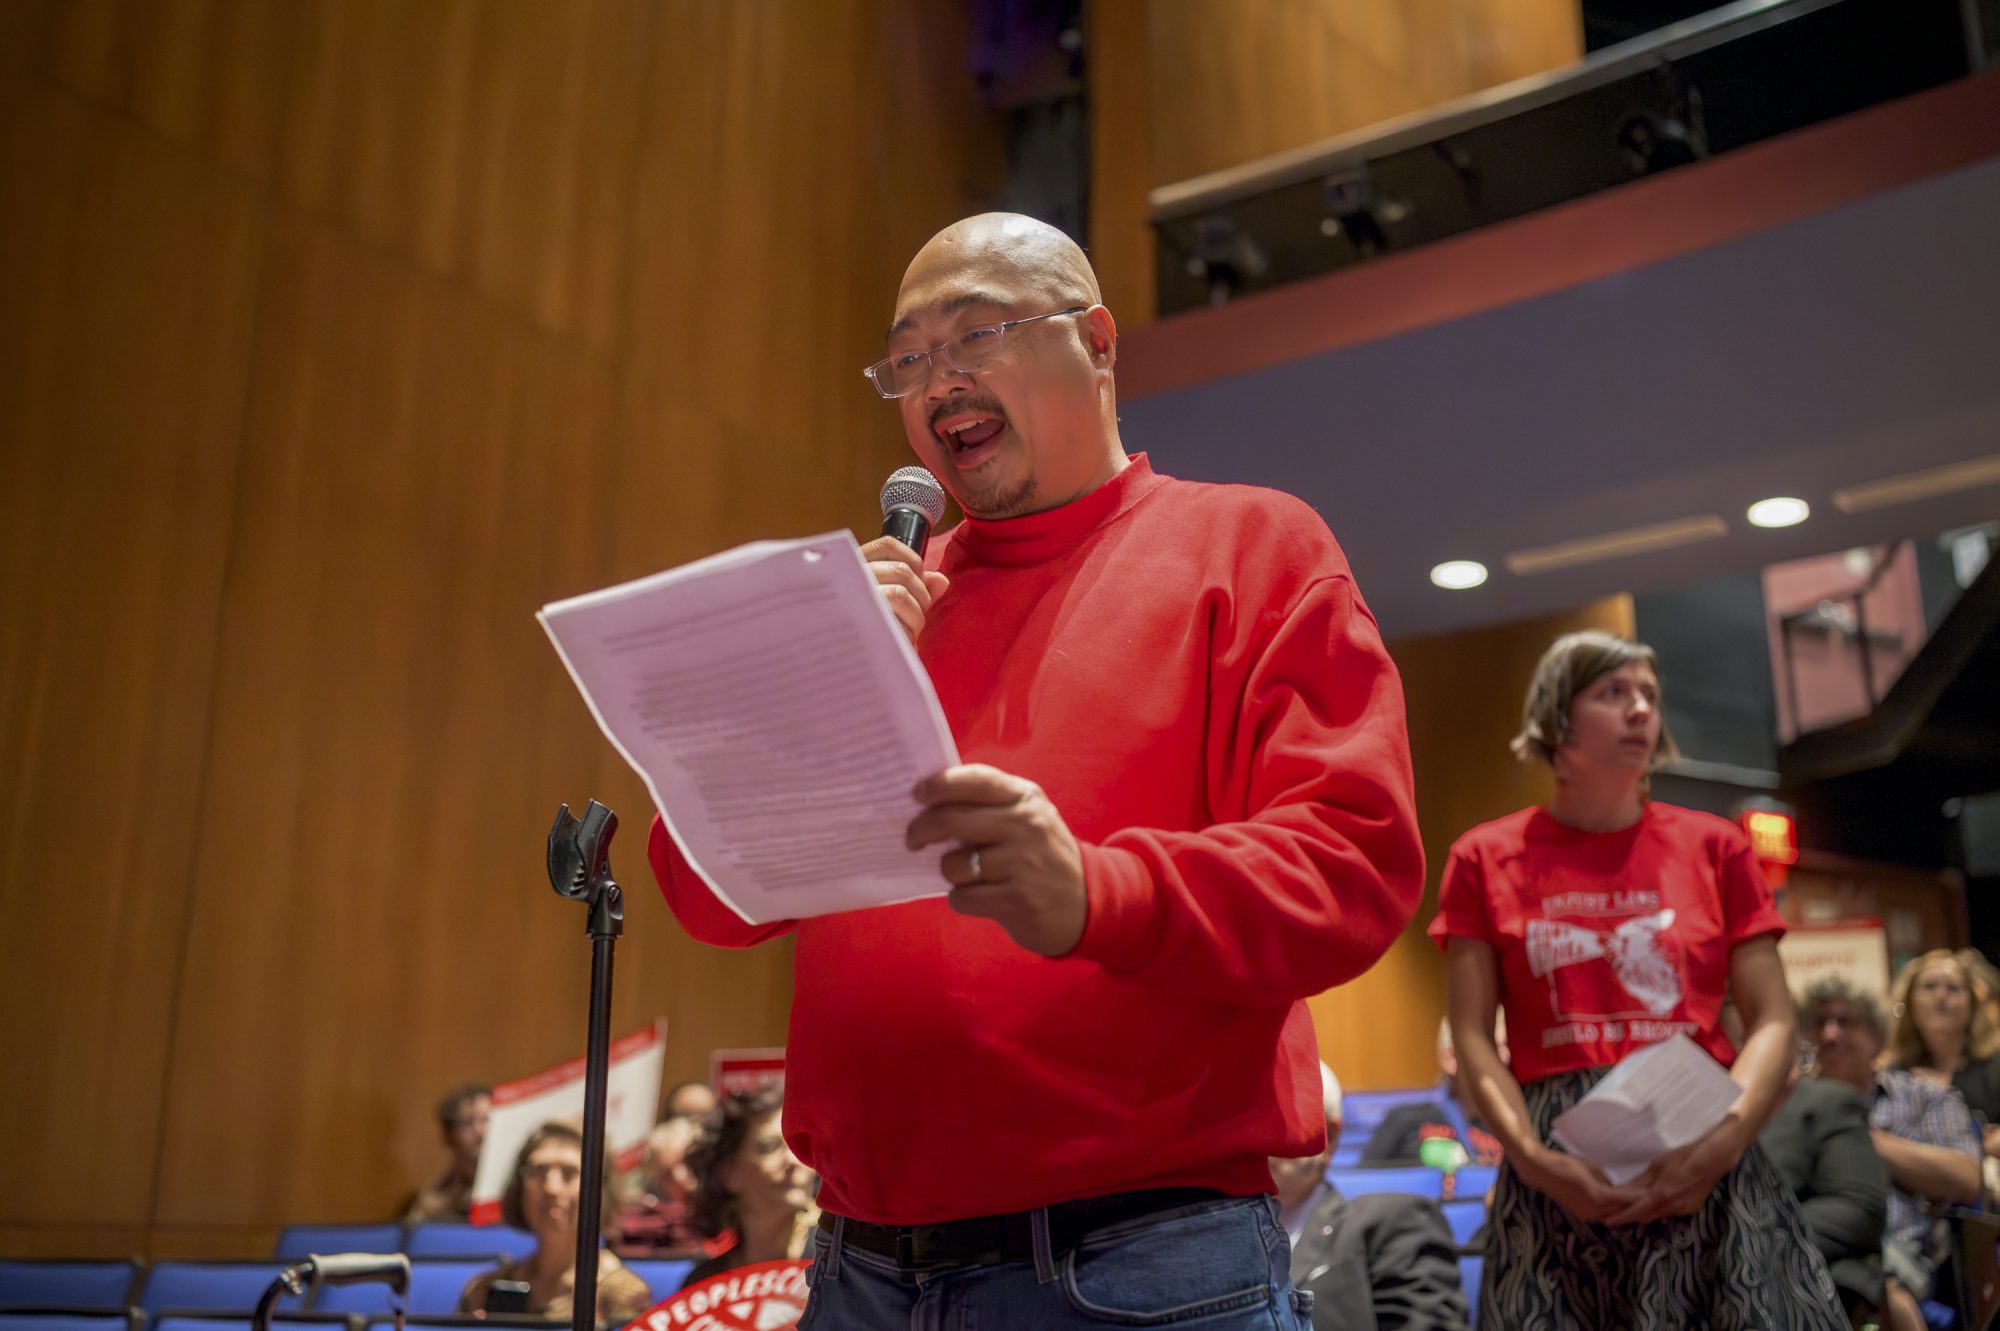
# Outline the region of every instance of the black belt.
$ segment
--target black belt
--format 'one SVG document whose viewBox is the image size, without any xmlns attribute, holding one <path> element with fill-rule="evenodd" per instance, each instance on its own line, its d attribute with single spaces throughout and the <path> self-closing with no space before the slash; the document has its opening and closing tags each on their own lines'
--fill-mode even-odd
<svg viewBox="0 0 2000 1331">
<path fill-rule="evenodd" d="M 843 1244 L 894 1260 L 899 1267 L 912 1270 L 940 1266 L 985 1265 L 1034 1260 L 1033 1210 L 926 1225 L 888 1226 L 846 1219 L 841 1231 Z M 1165 1188 L 1138 1190 L 1056 1204 L 1047 1208 L 1051 1257 L 1076 1248 L 1088 1235 L 1115 1225 L 1178 1208 L 1231 1199 L 1229 1194 L 1206 1188 Z M 822 1213 L 818 1227 L 832 1234 L 835 1227 L 835 1216 Z"/>
</svg>

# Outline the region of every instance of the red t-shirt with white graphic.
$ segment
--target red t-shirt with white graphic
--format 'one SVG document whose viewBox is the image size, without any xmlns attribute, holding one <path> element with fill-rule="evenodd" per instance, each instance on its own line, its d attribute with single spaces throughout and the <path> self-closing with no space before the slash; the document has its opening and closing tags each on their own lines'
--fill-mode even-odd
<svg viewBox="0 0 2000 1331">
<path fill-rule="evenodd" d="M 1785 931 L 1746 835 L 1734 824 L 1709 814 L 1649 801 L 1638 824 L 1613 833 L 1591 833 L 1567 827 L 1537 806 L 1476 827 L 1455 843 L 1443 873 L 1438 914 L 1428 930 L 1441 947 L 1451 935 L 1484 941 L 1496 950 L 1513 1073 L 1524 1084 L 1556 1073 L 1615 1064 L 1637 1049 L 1684 1032 L 1727 1067 L 1736 1055 L 1718 1023 L 1733 947 L 1753 937 Z"/>
</svg>

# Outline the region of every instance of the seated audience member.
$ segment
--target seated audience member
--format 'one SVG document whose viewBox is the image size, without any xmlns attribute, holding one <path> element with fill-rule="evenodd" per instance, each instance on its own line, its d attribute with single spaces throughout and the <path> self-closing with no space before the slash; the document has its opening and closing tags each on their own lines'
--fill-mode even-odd
<svg viewBox="0 0 2000 1331">
<path fill-rule="evenodd" d="M 1890 1064 L 1928 1081 L 1956 1088 L 1982 1126 L 1986 1155 L 2000 1155 L 2000 1031 L 1992 1024 L 1992 968 L 1977 951 L 1936 949 L 1911 961 L 1900 972 L 1893 987 L 1892 1010 L 1898 1014 L 1889 1040 Z"/>
<path fill-rule="evenodd" d="M 465 1085 L 451 1092 L 437 1105 L 436 1114 L 443 1142 L 451 1157 L 445 1174 L 435 1183 L 416 1192 L 403 1207 L 403 1224 L 468 1221 L 472 1191 L 491 1106 L 491 1089 L 482 1085 Z"/>
<path fill-rule="evenodd" d="M 783 1138 L 781 1125 L 782 1093 L 772 1088 L 752 1095 L 726 1097 L 688 1153 L 687 1162 L 696 1182 L 694 1202 L 697 1221 L 711 1231 L 733 1235 L 733 1242 L 718 1255 L 694 1267 L 682 1287 L 743 1266 L 806 1256 L 819 1211 L 813 1200 L 815 1174 L 798 1160 Z"/>
<path fill-rule="evenodd" d="M 684 1156 L 702 1131 L 694 1118 L 678 1114 L 657 1125 L 649 1137 L 646 1159 L 635 1173 L 631 1198 L 618 1214 L 619 1249 L 626 1252 L 674 1252 L 700 1248 L 707 1237 L 696 1224 L 693 1207 L 694 1179 Z"/>
<path fill-rule="evenodd" d="M 668 1091 L 662 1102 L 661 1120 L 665 1122 L 683 1118 L 698 1122 L 712 1115 L 717 1107 L 717 1094 L 706 1082 L 688 1081 L 678 1084 Z"/>
<path fill-rule="evenodd" d="M 1811 1239 L 1826 1262 L 1850 1317 L 1859 1312 L 1884 1307 L 1882 1248 L 1890 1185 L 1886 1169 L 1874 1145 L 1869 1123 L 1869 1107 L 1854 1087 L 1822 1075 L 1802 1078 L 1759 1135 L 1759 1145 L 1797 1199 Z M 1803 1031 L 1809 1040 L 1816 1034 L 1808 1024 Z"/>
<path fill-rule="evenodd" d="M 1972 976 L 1975 999 L 1985 1015 L 1985 1021 L 1989 1028 L 2000 1031 L 2000 969 L 1978 949 L 1967 948 L 1959 950 L 1957 954 L 1965 964 Z"/>
<path fill-rule="evenodd" d="M 1314 1294 L 1313 1331 L 1389 1331 L 1464 1331 L 1469 1317 L 1450 1228 L 1436 1202 L 1405 1194 L 1373 1194 L 1346 1200 L 1324 1175 L 1338 1140 L 1342 1123 L 1341 1090 L 1332 1070 L 1322 1063 L 1323 1100 L 1328 1143 L 1317 1157 L 1271 1160 L 1282 1221 L 1293 1243 L 1291 1273 L 1295 1285 Z"/>
<path fill-rule="evenodd" d="M 1502 1154 L 1499 1142 L 1485 1128 L 1462 1089 L 1449 1020 L 1441 1020 L 1435 1053 L 1442 1076 L 1441 1097 L 1438 1101 L 1400 1105 L 1391 1110 L 1371 1134 L 1362 1152 L 1361 1163 L 1368 1165 L 1416 1164 L 1423 1161 L 1423 1145 L 1429 1141 L 1456 1141 L 1464 1150 L 1464 1163 L 1497 1164 Z M 1504 1060 L 1506 1053 L 1505 1013 L 1496 1013 L 1495 1041 Z"/>
<path fill-rule="evenodd" d="M 1872 1140 L 1886 1167 L 1891 1185 L 1882 1251 L 1886 1279 L 1883 1306 L 1888 1326 L 1898 1331 L 1916 1331 L 1924 1325 L 1917 1303 L 1930 1296 L 1938 1258 L 1937 1209 L 1947 1204 L 1968 1204 L 1979 1200 L 1981 1143 L 1971 1117 L 1957 1091 L 1899 1069 L 1874 1070 L 1888 1034 L 1888 1023 L 1878 1001 L 1840 977 L 1827 977 L 1810 986 L 1801 1003 L 1804 1030 L 1815 1043 L 1819 1076 L 1854 1087 L 1868 1101 Z"/>
<path fill-rule="evenodd" d="M 504 1223 L 532 1232 L 537 1247 L 525 1260 L 504 1259 L 499 1266 L 472 1277 L 461 1293 L 460 1312 L 487 1312 L 496 1282 L 523 1282 L 527 1287 L 525 1306 L 490 1309 L 565 1321 L 572 1317 L 584 1145 L 579 1127 L 554 1120 L 536 1129 L 522 1146 L 500 1206 Z M 599 1250 L 596 1321 L 623 1324 L 649 1308 L 655 1300 L 643 1281 L 608 1250 Z M 607 1160 L 606 1180 L 612 1176 Z"/>
</svg>

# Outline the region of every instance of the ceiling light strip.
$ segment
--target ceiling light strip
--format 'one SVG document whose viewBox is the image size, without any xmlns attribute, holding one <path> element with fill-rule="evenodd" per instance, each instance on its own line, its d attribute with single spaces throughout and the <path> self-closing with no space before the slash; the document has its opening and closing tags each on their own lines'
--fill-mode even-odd
<svg viewBox="0 0 2000 1331">
<path fill-rule="evenodd" d="M 1522 576 L 1548 573 L 1610 559 L 1654 552 L 1727 536 L 1728 526 L 1722 518 L 1713 514 L 1704 515 L 1573 540 L 1508 554 L 1504 561 L 1510 572 Z"/>
<path fill-rule="evenodd" d="M 1894 476 L 1833 491 L 1831 498 L 1835 506 L 1843 512 L 1853 514 L 2000 483 L 2000 453 L 1971 460 Z"/>
</svg>

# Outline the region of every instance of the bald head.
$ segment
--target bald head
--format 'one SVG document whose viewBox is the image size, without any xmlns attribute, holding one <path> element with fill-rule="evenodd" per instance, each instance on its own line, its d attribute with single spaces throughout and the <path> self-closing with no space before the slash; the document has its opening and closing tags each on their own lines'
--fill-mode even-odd
<svg viewBox="0 0 2000 1331">
<path fill-rule="evenodd" d="M 889 357 L 870 373 L 901 365 L 907 372 L 895 397 L 911 447 L 971 518 L 1001 520 L 1065 504 L 1102 484 L 1128 463 L 1117 430 L 1113 376 L 1117 336 L 1115 321 L 1100 300 L 1097 279 L 1081 249 L 1057 228 L 1019 214 L 988 213 L 947 226 L 922 247 L 905 271 L 888 340 Z"/>
<path fill-rule="evenodd" d="M 987 213 L 963 219 L 940 231 L 918 251 L 906 270 L 898 298 L 897 320 L 889 332 L 892 337 L 919 311 L 939 304 L 939 293 L 950 292 L 942 298 L 963 300 L 970 291 L 998 297 L 989 304 L 1044 302 L 1055 306 L 1096 305 L 1102 301 L 1095 273 L 1081 248 L 1059 229 L 1023 214 Z M 943 314 L 951 311 L 938 308 L 926 311 Z"/>
</svg>

